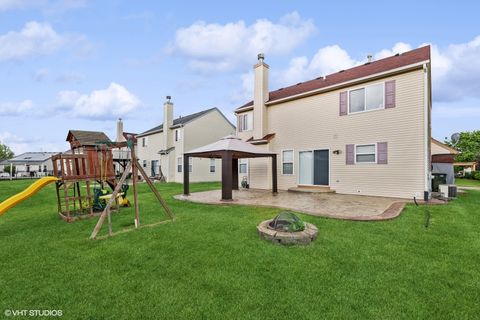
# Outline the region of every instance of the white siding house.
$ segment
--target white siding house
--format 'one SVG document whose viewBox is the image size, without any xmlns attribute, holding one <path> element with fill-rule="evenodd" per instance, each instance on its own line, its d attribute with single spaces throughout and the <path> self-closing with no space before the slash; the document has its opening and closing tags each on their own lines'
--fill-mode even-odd
<svg viewBox="0 0 480 320">
<path fill-rule="evenodd" d="M 173 119 L 173 104 L 168 98 L 164 105 L 164 120 L 162 124 L 137 135 L 137 156 L 145 171 L 151 176 L 158 176 L 162 172 L 167 181 L 183 183 L 183 153 L 193 149 L 213 142 L 235 132 L 236 128 L 225 117 L 217 107 Z M 189 167 L 191 182 L 210 181 L 219 181 L 221 177 L 221 160 L 216 160 L 195 158 Z"/>
</svg>

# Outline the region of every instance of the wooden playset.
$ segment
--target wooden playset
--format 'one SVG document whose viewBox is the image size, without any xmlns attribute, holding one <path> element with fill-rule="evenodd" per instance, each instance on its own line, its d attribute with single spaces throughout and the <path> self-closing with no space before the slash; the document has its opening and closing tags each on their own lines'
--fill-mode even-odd
<svg viewBox="0 0 480 320">
<path fill-rule="evenodd" d="M 137 185 L 139 172 L 157 198 L 169 218 L 173 221 L 174 216 L 148 176 L 139 164 L 135 154 L 133 137 L 124 142 L 111 142 L 103 132 L 80 131 L 70 130 L 66 139 L 70 143 L 71 149 L 69 153 L 59 154 L 52 157 L 54 176 L 58 178 L 56 182 L 56 189 L 58 205 L 58 212 L 61 218 L 68 222 L 101 214 L 99 220 L 91 235 L 92 239 L 96 238 L 106 218 L 108 217 L 109 236 L 113 234 L 112 228 L 111 213 L 117 211 L 120 206 L 131 206 L 126 197 L 128 188 L 127 177 L 131 176 L 131 181 L 133 192 L 135 212 L 135 228 L 140 227 Z M 112 151 L 116 148 L 128 148 L 130 155 L 130 160 L 119 180 L 116 180 L 114 169 Z M 105 191 L 109 186 L 113 192 Z"/>
</svg>

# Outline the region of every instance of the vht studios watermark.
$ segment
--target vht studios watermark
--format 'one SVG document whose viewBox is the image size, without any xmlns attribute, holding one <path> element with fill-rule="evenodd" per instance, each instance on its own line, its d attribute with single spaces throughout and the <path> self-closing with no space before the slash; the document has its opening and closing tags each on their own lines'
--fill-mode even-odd
<svg viewBox="0 0 480 320">
<path fill-rule="evenodd" d="M 3 314 L 7 317 L 62 317 L 63 315 L 63 310 L 58 310 L 38 309 L 6 309 Z"/>
</svg>

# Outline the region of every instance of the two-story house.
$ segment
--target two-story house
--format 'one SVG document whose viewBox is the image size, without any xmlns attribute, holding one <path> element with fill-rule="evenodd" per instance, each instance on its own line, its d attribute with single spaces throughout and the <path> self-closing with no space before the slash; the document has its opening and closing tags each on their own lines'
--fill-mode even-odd
<svg viewBox="0 0 480 320">
<path fill-rule="evenodd" d="M 261 53 L 258 58 L 258 63 L 254 66 L 255 78 L 253 100 L 235 110 L 238 120 L 237 133 L 240 138 L 278 154 L 278 189 L 315 188 L 333 190 L 337 193 L 408 198 L 423 198 L 431 188 L 430 144 L 431 120 L 431 79 L 430 46 L 421 48 L 376 61 L 369 60 L 365 64 L 273 91 L 268 89 L 269 69 Z M 244 176 L 249 182 L 251 188 L 269 189 L 271 180 L 268 159 L 250 159 L 239 163 L 240 182 Z"/>
<path fill-rule="evenodd" d="M 234 127 L 217 107 L 173 119 L 173 104 L 168 96 L 163 108 L 163 123 L 136 136 L 137 142 L 137 156 L 145 171 L 152 176 L 163 174 L 167 182 L 183 182 L 183 177 L 183 163 L 183 153 L 193 149 L 213 142 L 236 131 Z M 192 159 L 189 166 L 191 181 L 221 181 L 221 161 L 217 159 L 199 159 Z"/>
</svg>

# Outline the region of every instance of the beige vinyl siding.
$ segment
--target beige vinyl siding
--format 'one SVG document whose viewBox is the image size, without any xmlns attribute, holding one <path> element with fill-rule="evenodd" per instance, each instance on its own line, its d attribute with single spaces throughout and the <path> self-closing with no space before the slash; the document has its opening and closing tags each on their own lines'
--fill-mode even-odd
<svg viewBox="0 0 480 320">
<path fill-rule="evenodd" d="M 452 153 L 451 150 L 450 150 L 439 145 L 433 142 L 431 142 L 431 153 L 432 155 L 441 154 L 448 154 Z"/>
<path fill-rule="evenodd" d="M 299 151 L 318 149 L 330 149 L 330 187 L 339 193 L 410 198 L 423 195 L 426 174 L 425 169 L 425 141 L 426 137 L 424 115 L 424 84 L 423 69 L 410 72 L 370 82 L 368 84 L 396 79 L 396 108 L 384 109 L 339 116 L 339 93 L 347 89 L 333 91 L 275 105 L 268 107 L 268 132 L 277 134 L 269 145 L 269 149 L 280 154 L 282 149 L 294 149 L 294 175 L 278 175 L 279 189 L 287 189 L 297 185 L 299 170 Z M 345 165 L 345 145 L 350 144 L 368 144 L 388 141 L 388 165 L 367 164 Z M 263 165 L 250 161 L 250 180 L 252 188 L 265 188 L 269 182 L 269 166 L 267 161 L 263 160 Z M 348 88 L 349 89 L 364 87 L 366 83 Z M 341 150 L 339 155 L 332 154 L 333 150 Z M 281 168 L 281 157 L 278 156 L 278 168 Z M 243 138 L 248 134 L 242 133 Z"/>
<path fill-rule="evenodd" d="M 193 121 L 186 124 L 183 129 L 184 129 L 184 150 L 188 151 L 215 142 L 221 138 L 235 133 L 235 127 L 227 121 L 221 113 L 220 113 L 215 109 L 201 117 Z M 221 160 L 216 160 L 216 169 L 215 173 L 210 173 L 210 159 L 194 158 L 193 161 L 193 171 L 190 177 L 190 182 L 213 181 L 221 181 Z M 183 182 L 183 173 L 181 174 L 176 172 L 176 182 Z M 177 152 L 178 156 L 183 156 L 183 149 L 181 153 Z"/>
</svg>

